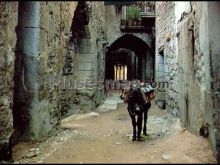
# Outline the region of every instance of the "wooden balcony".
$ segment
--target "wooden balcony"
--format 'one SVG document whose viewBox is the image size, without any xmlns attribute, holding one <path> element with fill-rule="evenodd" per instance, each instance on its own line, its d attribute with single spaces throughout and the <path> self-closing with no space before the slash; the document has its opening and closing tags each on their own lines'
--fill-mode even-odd
<svg viewBox="0 0 220 165">
<path fill-rule="evenodd" d="M 126 5 L 122 6 L 122 10 L 121 23 L 120 27 L 121 31 L 151 31 L 153 26 L 156 26 L 154 25 L 155 21 L 155 2 L 153 1 L 137 1 L 135 5 Z"/>
<path fill-rule="evenodd" d="M 150 27 L 146 27 L 142 25 L 138 25 L 136 26 L 132 25 L 132 26 L 121 25 L 120 27 L 121 31 L 132 32 L 151 32 L 152 30 L 152 28 Z"/>
<path fill-rule="evenodd" d="M 156 14 L 155 13 L 155 3 L 151 1 L 152 2 L 148 1 L 142 1 L 144 2 L 139 2 L 140 10 L 140 14 L 142 18 L 154 18 Z"/>
<path fill-rule="evenodd" d="M 132 32 L 152 32 L 153 27 L 151 26 L 145 26 L 141 20 L 141 22 L 135 21 L 131 22 L 133 21 L 124 20 L 121 20 L 121 24 L 120 27 L 121 31 Z"/>
<path fill-rule="evenodd" d="M 156 16 L 155 11 L 142 11 L 144 12 L 140 12 L 141 17 L 144 18 L 155 18 L 155 14 Z"/>
</svg>

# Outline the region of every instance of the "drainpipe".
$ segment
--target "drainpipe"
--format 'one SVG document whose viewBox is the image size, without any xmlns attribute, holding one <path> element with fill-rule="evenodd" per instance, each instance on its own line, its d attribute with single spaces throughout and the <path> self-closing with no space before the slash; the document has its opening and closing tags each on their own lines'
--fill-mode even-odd
<svg viewBox="0 0 220 165">
<path fill-rule="evenodd" d="M 22 49 L 24 57 L 24 80 L 25 86 L 29 95 L 30 95 L 30 99 L 38 100 L 38 85 L 39 87 L 38 80 L 38 63 L 39 47 L 40 19 L 40 2 L 38 1 L 31 1 L 27 2 L 20 2 L 19 6 L 21 10 L 23 9 L 20 20 L 18 21 L 21 21 L 22 36 L 22 40 L 23 44 L 22 45 Z"/>
<path fill-rule="evenodd" d="M 34 132 L 34 126 L 33 121 L 35 121 L 36 112 L 39 98 L 38 94 L 39 88 L 39 80 L 38 75 L 39 77 L 38 68 L 39 45 L 40 31 L 40 2 L 38 1 L 20 1 L 19 4 L 19 16 L 18 20 L 19 24 L 19 33 L 20 39 L 19 48 L 23 57 L 23 83 L 25 91 L 25 95 L 27 96 L 27 100 L 24 101 L 27 103 L 25 108 L 29 116 L 28 118 L 29 122 L 27 126 L 26 137 L 24 137 L 28 139 L 33 137 L 31 136 L 35 136 Z"/>
</svg>

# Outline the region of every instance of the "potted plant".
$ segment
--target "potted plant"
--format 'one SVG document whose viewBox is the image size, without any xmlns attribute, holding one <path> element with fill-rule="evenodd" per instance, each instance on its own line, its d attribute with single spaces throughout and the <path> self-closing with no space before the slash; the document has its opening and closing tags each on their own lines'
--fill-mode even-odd
<svg viewBox="0 0 220 165">
<path fill-rule="evenodd" d="M 137 26 L 137 17 L 138 19 L 136 9 L 134 6 L 133 13 L 133 26 Z"/>
<path fill-rule="evenodd" d="M 135 8 L 134 19 L 136 23 L 136 25 L 140 26 L 142 22 L 140 14 L 140 9 L 141 8 L 137 7 Z"/>
<path fill-rule="evenodd" d="M 128 6 L 127 9 L 127 13 L 126 11 L 128 20 L 128 26 L 137 26 L 139 24 L 141 23 L 137 23 L 140 21 L 138 20 L 141 19 L 140 12 L 140 7 L 136 6 Z"/>
<path fill-rule="evenodd" d="M 140 17 L 138 20 L 138 26 L 141 26 L 142 24 L 142 19 Z"/>
<path fill-rule="evenodd" d="M 127 21 L 127 26 L 132 26 L 132 10 L 130 6 L 127 6 L 126 18 L 128 18 Z"/>
<path fill-rule="evenodd" d="M 132 24 L 133 26 L 137 26 L 137 20 L 135 19 L 133 19 Z"/>
<path fill-rule="evenodd" d="M 132 26 L 132 19 L 133 18 L 129 17 L 128 22 L 128 26 Z"/>
</svg>

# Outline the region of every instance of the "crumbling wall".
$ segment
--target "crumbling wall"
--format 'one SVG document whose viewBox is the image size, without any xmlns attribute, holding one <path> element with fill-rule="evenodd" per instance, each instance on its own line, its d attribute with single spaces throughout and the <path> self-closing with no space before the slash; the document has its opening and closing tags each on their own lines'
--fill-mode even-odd
<svg viewBox="0 0 220 165">
<path fill-rule="evenodd" d="M 104 62 L 104 42 L 105 44 L 104 33 L 105 20 L 104 13 L 105 13 L 104 2 L 80 2 L 77 7 L 73 20 L 71 28 L 72 32 L 72 35 L 69 43 L 68 54 L 66 57 L 66 61 L 64 70 L 68 72 L 64 73 L 67 82 L 72 82 L 73 85 L 69 88 L 63 89 L 62 106 L 62 111 L 63 115 L 68 115 L 74 113 L 82 113 L 87 112 L 93 110 L 100 104 L 101 104 L 105 97 L 104 92 L 104 88 L 100 87 L 100 83 L 104 82 L 103 76 Z"/>
<path fill-rule="evenodd" d="M 184 44 L 187 47 L 192 46 L 192 57 L 191 64 L 190 73 L 185 73 L 185 75 L 191 74 L 190 79 L 187 79 L 188 81 L 186 88 L 188 91 L 189 100 L 188 105 L 188 117 L 186 114 L 182 115 L 188 119 L 188 123 L 183 120 L 183 122 L 191 131 L 195 133 L 209 138 L 213 148 L 216 154 L 217 161 L 219 161 L 219 121 L 218 115 L 219 103 L 219 98 L 219 79 L 218 81 L 219 75 L 219 68 L 218 64 L 219 60 L 219 31 L 217 27 L 219 26 L 219 14 L 220 14 L 218 2 L 190 2 L 191 13 L 185 15 L 182 11 L 182 16 L 177 25 L 181 28 L 181 23 L 184 27 L 184 22 L 188 21 L 187 30 L 191 32 L 193 38 Z M 181 107 L 181 112 L 186 112 L 187 109 L 185 107 Z M 182 63 L 182 65 L 189 65 L 189 61 L 188 63 Z M 184 82 L 179 85 L 183 86 Z M 180 98 L 180 100 L 184 100 L 184 98 Z M 181 29 L 179 32 L 181 33 Z"/>
<path fill-rule="evenodd" d="M 156 100 L 157 104 L 162 108 L 166 107 L 166 110 L 177 116 L 179 107 L 178 106 L 178 99 L 177 73 L 178 69 L 177 58 L 176 48 L 175 17 L 175 3 L 171 1 L 166 2 L 156 2 L 156 32 L 155 30 L 156 35 L 155 66 L 155 80 L 158 84 L 158 88 L 156 91 L 157 95 Z M 169 82 L 169 84 L 166 83 Z"/>
<path fill-rule="evenodd" d="M 220 22 L 220 3 L 216 1 L 217 2 L 209 2 L 203 4 L 202 7 L 203 10 L 207 11 L 202 15 L 201 22 L 208 22 L 208 25 L 200 24 L 200 34 L 207 34 L 200 39 L 200 46 L 205 59 L 204 68 L 205 75 L 204 79 L 205 85 L 205 105 L 206 129 L 208 126 L 209 133 L 209 137 L 211 141 L 212 146 L 215 151 L 218 164 L 220 161 L 220 128 L 219 130 L 220 122 L 219 113 L 220 105 L 219 101 L 220 97 L 220 68 L 219 64 L 220 60 L 220 46 L 219 48 L 220 40 L 219 30 Z"/>
<path fill-rule="evenodd" d="M 181 10 L 177 4 L 176 12 L 176 16 L 178 39 L 178 58 L 179 70 L 178 74 L 179 82 L 179 104 L 181 115 L 181 119 L 184 126 L 194 133 L 199 135 L 202 127 L 208 125 L 208 122 L 210 126 L 212 122 L 210 116 L 212 116 L 210 109 L 206 105 L 211 104 L 205 101 L 207 92 L 210 91 L 210 81 L 211 83 L 210 75 L 209 52 L 210 54 L 209 45 L 209 36 L 207 27 L 208 23 L 206 18 L 208 13 L 207 8 L 207 3 L 193 2 L 194 3 L 187 2 L 189 3 L 185 3 L 185 9 Z"/>
<path fill-rule="evenodd" d="M 93 89 L 95 94 L 93 99 L 92 101 L 93 107 L 96 107 L 103 102 L 105 97 L 104 82 L 105 55 L 105 45 L 106 41 L 105 34 L 105 27 L 106 23 L 105 18 L 105 9 L 104 2 L 98 1 L 97 2 L 93 2 L 87 3 L 90 11 L 90 15 L 89 28 L 91 36 L 92 51 L 93 57 L 95 61 L 94 66 L 95 77 L 95 81 L 98 85 Z"/>
<path fill-rule="evenodd" d="M 145 54 L 141 54 L 143 59 L 147 59 L 145 63 L 144 61 L 143 64 L 142 73 L 138 73 L 138 75 L 141 75 L 142 79 L 147 81 L 151 80 L 154 76 L 153 74 L 154 70 L 152 66 L 154 65 L 154 59 L 151 57 L 154 57 L 154 47 L 155 43 L 154 31 L 154 27 L 152 27 L 152 31 L 122 31 L 121 28 L 122 13 L 122 9 L 117 12 L 116 11 L 116 6 L 114 5 L 106 5 L 105 8 L 105 22 L 106 20 L 105 29 L 105 36 L 108 42 L 106 52 L 108 52 L 108 48 L 119 39 L 127 35 L 128 34 L 134 36 L 143 41 L 147 46 L 145 47 L 149 48 Z M 132 43 L 128 43 L 128 45 L 130 44 Z"/>
<path fill-rule="evenodd" d="M 177 71 L 175 74 L 169 71 L 169 78 L 174 75 L 174 80 L 176 80 L 176 94 L 175 100 L 177 107 L 177 113 L 181 120 L 182 126 L 185 127 L 196 135 L 201 135 L 209 138 L 218 160 L 219 162 L 219 119 L 218 117 L 219 101 L 217 101 L 219 97 L 219 79 L 218 81 L 219 73 L 218 65 L 219 59 L 219 41 L 220 43 L 218 26 L 219 26 L 219 2 L 174 2 L 174 14 L 170 9 L 165 11 L 168 15 L 164 14 L 163 7 L 168 6 L 170 2 L 157 2 L 157 17 L 156 34 L 157 34 L 156 49 L 157 53 L 161 45 L 164 50 L 164 55 L 166 58 L 166 38 L 161 37 L 164 28 L 165 31 L 173 26 L 174 38 L 176 37 L 176 45 L 174 51 L 174 55 L 171 60 L 166 61 L 169 68 L 175 62 Z M 168 95 L 172 92 L 171 87 L 169 87 L 165 94 Z M 169 20 L 165 21 L 159 18 L 163 16 Z M 167 104 L 172 103 L 166 97 Z M 157 73 L 160 73 L 159 68 L 156 67 Z M 168 19 L 170 17 L 174 18 L 175 22 L 171 21 L 174 19 Z M 166 28 L 165 24 L 170 26 Z M 157 57 L 156 64 L 159 61 Z M 169 109 L 174 113 L 173 109 Z"/>
<path fill-rule="evenodd" d="M 21 36 L 22 28 L 29 28 L 27 27 L 20 27 L 16 34 L 22 38 L 18 40 L 20 47 L 18 47 L 20 53 L 17 53 L 16 64 L 16 76 L 15 80 L 16 84 L 15 96 L 15 106 L 14 110 L 16 133 L 14 137 L 17 138 L 20 133 L 23 139 L 37 139 L 46 136 L 60 124 L 61 112 L 61 106 L 60 102 L 61 96 L 61 89 L 62 75 L 64 64 L 65 56 L 67 52 L 68 43 L 71 24 L 75 8 L 77 2 L 40 2 L 40 19 L 40 23 L 39 27 L 29 27 L 31 28 L 39 28 L 39 36 L 35 36 L 39 41 L 37 59 L 36 75 L 32 75 L 36 80 L 39 87 L 32 101 L 28 96 L 25 85 L 26 83 L 24 78 L 26 73 L 18 72 L 25 68 L 22 62 L 22 58 L 25 62 L 22 44 L 26 44 L 23 39 L 25 37 Z M 23 12 L 21 7 L 20 13 Z M 25 69 L 31 69 L 30 67 Z M 20 21 L 23 22 L 22 18 Z"/>
<path fill-rule="evenodd" d="M 166 101 L 166 110 L 171 113 L 181 118 L 182 124 L 193 132 L 199 135 L 199 131 L 205 120 L 204 95 L 204 91 L 205 85 L 204 81 L 206 76 L 205 67 L 205 56 L 202 52 L 200 40 L 203 36 L 200 23 L 206 24 L 207 23 L 201 20 L 201 3 L 195 2 L 194 6 L 189 2 L 157 2 L 156 5 L 157 12 L 156 25 L 156 75 L 157 81 L 165 81 L 169 82 L 169 87 L 164 90 L 165 94 L 164 100 Z M 159 62 L 159 58 L 161 49 L 164 53 L 164 68 L 165 76 L 161 79 L 161 68 Z M 160 95 L 160 91 L 156 94 Z M 206 80 L 210 82 L 210 79 Z"/>
<path fill-rule="evenodd" d="M 39 66 L 39 71 L 40 83 L 41 85 L 39 91 L 39 102 L 38 106 L 41 112 L 39 118 L 42 119 L 42 124 L 44 124 L 44 130 L 49 131 L 59 126 L 61 114 L 61 103 L 60 101 L 62 96 L 61 93 L 63 74 L 64 63 L 67 52 L 70 37 L 70 31 L 72 20 L 77 3 L 77 2 L 58 2 L 41 2 L 41 22 L 40 43 Z M 39 134 L 43 132 L 40 128 L 42 128 L 38 123 L 39 129 Z M 55 81 L 51 82 L 51 77 Z M 49 128 L 45 129 L 45 126 Z"/>
<path fill-rule="evenodd" d="M 126 34 L 131 34 L 141 39 L 145 42 L 146 42 L 149 47 L 153 49 L 154 42 L 153 39 L 153 33 L 151 32 L 145 33 L 147 32 L 122 32 L 120 28 L 122 15 L 121 11 L 117 13 L 116 11 L 116 7 L 113 5 L 108 5 L 106 6 L 105 7 L 105 22 L 106 20 L 105 29 L 105 36 L 108 42 L 108 46 L 109 46 L 119 38 Z"/>
<path fill-rule="evenodd" d="M 13 81 L 14 69 L 14 58 L 15 60 L 14 54 L 16 42 L 16 37 L 15 28 L 17 24 L 18 2 L 10 2 L 2 1 L 0 4 L 0 39 L 1 37 L 0 46 L 0 124 L 0 160 L 9 160 L 11 157 L 11 136 L 13 132 L 13 118 L 12 114 L 13 100 L 13 89 L 14 85 Z"/>
</svg>

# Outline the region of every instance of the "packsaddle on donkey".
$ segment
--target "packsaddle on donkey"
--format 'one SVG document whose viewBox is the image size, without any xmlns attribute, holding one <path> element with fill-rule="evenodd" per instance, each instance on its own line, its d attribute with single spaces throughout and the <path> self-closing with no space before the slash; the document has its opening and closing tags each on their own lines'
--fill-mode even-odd
<svg viewBox="0 0 220 165">
<path fill-rule="evenodd" d="M 120 97 L 120 98 L 124 100 L 124 103 L 127 103 L 128 105 L 127 109 L 131 118 L 132 122 L 133 130 L 133 134 L 132 141 L 136 141 L 135 140 L 139 141 L 143 140 L 141 138 L 142 125 L 143 115 L 144 113 L 144 119 L 143 134 L 147 136 L 146 129 L 147 131 L 146 127 L 148 115 L 148 111 L 151 106 L 150 100 L 151 101 L 154 97 L 154 92 L 152 88 L 150 88 L 142 86 L 142 87 L 138 85 L 131 85 L 130 88 L 126 88 L 122 89 L 122 93 Z"/>
</svg>

